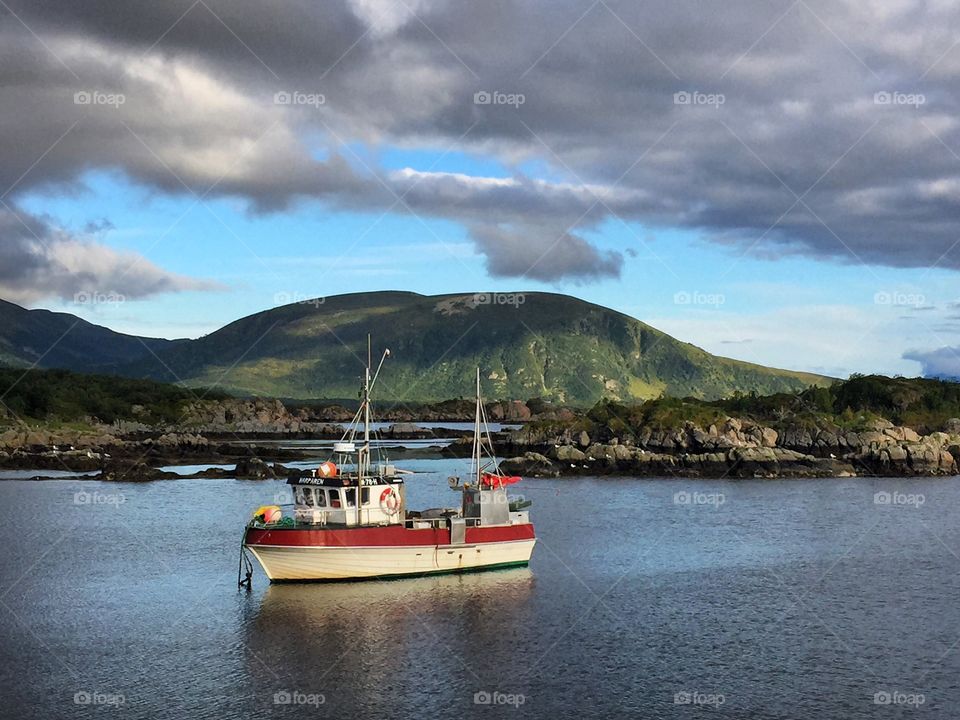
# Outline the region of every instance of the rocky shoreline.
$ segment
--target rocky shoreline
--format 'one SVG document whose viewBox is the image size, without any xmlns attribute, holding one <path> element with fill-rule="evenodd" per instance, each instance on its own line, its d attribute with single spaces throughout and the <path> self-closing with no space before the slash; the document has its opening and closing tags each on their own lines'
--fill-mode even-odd
<svg viewBox="0 0 960 720">
<path fill-rule="evenodd" d="M 493 433 L 493 440 L 506 472 L 533 477 L 562 477 L 582 475 L 676 476 L 712 478 L 789 477 L 915 476 L 957 475 L 960 458 L 960 419 L 949 419 L 942 429 L 924 434 L 882 419 L 871 420 L 855 431 L 824 421 L 773 425 L 731 417 L 703 426 L 687 421 L 674 428 L 650 427 L 617 431 L 566 409 L 553 409 L 538 415 L 525 403 L 500 403 L 514 417 L 523 415 L 528 421 L 518 430 Z M 278 400 L 229 400 L 191 405 L 181 425 L 159 427 L 128 421 L 72 428 L 14 427 L 0 433 L 0 469 L 66 470 L 103 480 L 148 480 L 187 477 L 225 477 L 264 478 L 285 476 L 288 470 L 282 463 L 304 461 L 317 452 L 265 444 L 277 440 L 338 440 L 343 434 L 343 425 L 309 416 L 305 411 L 290 411 Z M 431 430 L 400 420 L 378 434 L 384 439 L 421 441 L 434 437 L 453 439 L 452 444 L 417 448 L 391 447 L 392 457 L 469 457 L 473 432 L 449 429 Z M 224 465 L 188 475 L 165 472 L 161 467 L 194 464 Z"/>
<path fill-rule="evenodd" d="M 35 479 L 53 479 L 43 471 L 64 471 L 85 473 L 84 479 L 140 481 L 160 479 L 230 477 L 249 479 L 286 477 L 289 472 L 281 463 L 304 461 L 316 456 L 316 451 L 262 444 L 278 437 L 273 433 L 264 434 L 248 433 L 244 436 L 207 436 L 196 433 L 168 433 L 156 436 L 122 436 L 105 431 L 86 432 L 82 431 L 17 430 L 0 433 L 0 470 L 38 470 Z M 435 445 L 415 447 L 390 446 L 391 458 L 435 457 L 456 455 L 461 446 Z M 397 440 L 430 438 L 433 432 L 421 428 L 408 431 L 395 427 L 390 432 L 382 433 L 382 437 Z M 164 467 L 210 464 L 225 465 L 233 468 L 211 468 L 195 473 L 183 474 L 160 470 Z M 317 436 L 302 434 L 280 436 L 286 439 L 337 440 L 343 433 L 331 433 Z"/>
<path fill-rule="evenodd" d="M 672 476 L 716 478 L 777 477 L 928 476 L 956 476 L 960 457 L 960 420 L 950 420 L 945 430 L 922 435 L 911 429 L 878 419 L 869 429 L 859 432 L 845 431 L 837 426 L 778 429 L 729 417 L 722 423 L 702 428 L 691 422 L 672 430 L 643 429 L 637 437 L 610 437 L 593 439 L 588 432 L 567 429 L 557 433 L 532 426 L 511 434 L 503 449 L 509 457 L 501 466 L 507 472 L 537 477 L 555 477 L 590 474 L 595 475 Z"/>
<path fill-rule="evenodd" d="M 316 453 L 264 444 L 280 440 L 340 440 L 355 411 L 336 405 L 314 408 L 290 408 L 276 399 L 227 399 L 190 402 L 183 410 L 181 421 L 175 424 L 157 426 L 134 420 L 120 420 L 108 425 L 91 418 L 76 426 L 14 426 L 0 430 L 0 469 L 36 469 L 40 479 L 44 470 L 79 472 L 92 479 L 133 481 L 187 477 L 278 477 L 286 471 L 279 463 L 306 460 Z M 392 441 L 470 438 L 473 432 L 448 428 L 426 429 L 410 421 L 410 409 L 396 408 L 383 414 L 396 420 L 389 426 L 378 431 L 379 438 Z M 501 402 L 488 405 L 488 412 L 500 421 L 515 422 L 534 416 L 523 402 Z M 463 421 L 465 412 L 459 401 L 427 407 L 427 418 L 417 418 L 422 422 Z M 425 448 L 391 447 L 391 454 L 412 457 L 420 455 L 435 456 L 460 452 L 460 446 L 449 447 L 438 445 Z M 234 469 L 213 468 L 186 476 L 162 471 L 160 467 L 192 464 L 234 465 Z M 278 470 L 264 470 L 275 466 L 268 463 L 248 465 L 253 459 L 260 463 L 262 457 L 277 465 Z M 134 405 L 129 415 L 144 415 L 144 409 Z"/>
<path fill-rule="evenodd" d="M 15 427 L 0 432 L 0 470 L 37 470 L 36 479 L 49 479 L 44 471 L 65 471 L 83 473 L 86 479 L 137 481 L 194 477 L 272 478 L 286 476 L 288 470 L 281 463 L 307 460 L 316 455 L 316 450 L 281 447 L 271 440 L 338 440 L 343 436 L 344 426 L 330 423 L 316 424 L 309 428 L 297 427 L 280 430 L 275 426 L 248 426 L 236 432 L 219 426 L 201 426 L 188 432 L 167 428 L 150 428 L 129 423 L 118 423 L 113 425 L 76 428 Z M 458 438 L 473 433 L 449 429 L 428 430 L 409 423 L 396 423 L 378 433 L 381 439 L 396 441 L 413 440 L 421 442 L 433 437 Z M 415 447 L 391 446 L 390 455 L 410 458 L 420 456 L 435 457 L 457 451 L 439 444 Z M 162 467 L 209 464 L 224 465 L 232 468 L 211 468 L 195 473 L 183 474 L 162 471 Z"/>
</svg>

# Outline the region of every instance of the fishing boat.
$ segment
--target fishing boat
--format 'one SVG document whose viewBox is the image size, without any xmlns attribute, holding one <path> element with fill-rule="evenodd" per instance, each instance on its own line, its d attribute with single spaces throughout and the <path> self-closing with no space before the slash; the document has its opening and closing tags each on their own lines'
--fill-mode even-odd
<svg viewBox="0 0 960 720">
<path fill-rule="evenodd" d="M 246 553 L 252 554 L 272 582 L 352 580 L 463 572 L 527 565 L 537 539 L 526 508 L 530 502 L 510 500 L 506 488 L 521 479 L 499 473 L 481 395 L 479 368 L 476 380 L 476 408 L 472 458 L 469 477 L 449 477 L 449 486 L 460 494 L 459 506 L 418 511 L 407 509 L 405 477 L 413 474 L 372 456 L 382 449 L 371 441 L 371 392 L 390 351 L 386 349 L 372 378 L 369 352 L 359 410 L 341 440 L 333 445 L 331 458 L 313 470 L 298 473 L 288 479 L 293 497 L 292 516 L 277 505 L 259 507 L 245 529 L 241 550 L 241 585 L 251 586 L 252 566 Z"/>
</svg>

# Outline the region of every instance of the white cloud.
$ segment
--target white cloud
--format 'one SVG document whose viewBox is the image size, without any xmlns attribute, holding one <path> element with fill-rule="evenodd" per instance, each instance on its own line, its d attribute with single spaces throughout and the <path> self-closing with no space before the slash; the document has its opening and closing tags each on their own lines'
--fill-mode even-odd
<svg viewBox="0 0 960 720">
<path fill-rule="evenodd" d="M 136 253 L 118 251 L 86 237 L 76 236 L 49 224 L 46 220 L 21 213 L 18 218 L 12 211 L 0 211 L 0 297 L 21 304 L 29 304 L 41 299 L 56 298 L 69 301 L 78 296 L 116 295 L 128 299 L 137 299 L 170 292 L 223 290 L 219 283 L 169 272 Z"/>
</svg>

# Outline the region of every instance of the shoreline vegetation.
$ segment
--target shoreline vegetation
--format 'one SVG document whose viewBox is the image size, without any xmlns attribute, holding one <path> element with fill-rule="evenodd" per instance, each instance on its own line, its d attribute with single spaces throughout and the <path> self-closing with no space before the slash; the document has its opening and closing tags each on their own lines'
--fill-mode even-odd
<svg viewBox="0 0 960 720">
<path fill-rule="evenodd" d="M 898 476 L 956 475 L 960 458 L 960 384 L 942 380 L 855 376 L 828 386 L 771 395 L 741 394 L 715 401 L 663 397 L 643 402 L 601 401 L 589 409 L 561 406 L 538 399 L 489 402 L 487 408 L 489 420 L 519 427 L 492 434 L 504 471 L 539 478 L 583 475 L 678 476 L 708 478 Z M 346 402 L 235 398 L 220 392 L 189 389 L 156 382 L 46 370 L 0 370 L 0 382 L 11 388 L 0 407 L 0 468 L 38 470 L 70 470 L 94 479 L 135 481 L 187 477 L 286 477 L 288 463 L 316 457 L 316 451 L 278 446 L 277 440 L 338 440 L 355 411 Z M 425 429 L 416 423 L 457 423 L 473 421 L 473 401 L 459 399 L 438 403 L 378 403 L 378 419 L 391 423 L 378 432 L 379 439 L 391 441 L 390 458 L 468 456 L 473 431 L 450 428 Z M 223 465 L 187 475 L 165 472 L 161 467 L 192 464 Z M 414 439 L 415 447 L 401 446 Z"/>
</svg>

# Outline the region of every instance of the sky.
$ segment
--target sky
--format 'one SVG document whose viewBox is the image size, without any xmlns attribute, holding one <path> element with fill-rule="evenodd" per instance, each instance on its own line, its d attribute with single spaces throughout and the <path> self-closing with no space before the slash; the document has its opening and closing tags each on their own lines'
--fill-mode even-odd
<svg viewBox="0 0 960 720">
<path fill-rule="evenodd" d="M 947 2 L 882 1 L 632 2 L 365 0 L 268 4 L 246 0 L 89 0 L 3 0 L 0 7 L 0 297 L 30 307 L 66 311 L 123 332 L 162 337 L 198 337 L 242 316 L 291 302 L 349 292 L 395 289 L 426 293 L 560 291 L 624 312 L 715 353 L 759 363 L 844 377 L 853 372 L 960 376 L 960 91 L 960 6 Z"/>
</svg>

